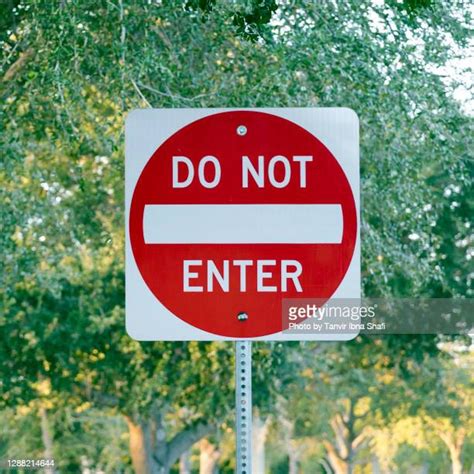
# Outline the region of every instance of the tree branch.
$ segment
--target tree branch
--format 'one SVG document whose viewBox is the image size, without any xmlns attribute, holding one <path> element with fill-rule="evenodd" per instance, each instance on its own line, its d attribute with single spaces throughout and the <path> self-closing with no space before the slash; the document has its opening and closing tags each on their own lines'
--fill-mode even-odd
<svg viewBox="0 0 474 474">
<path fill-rule="evenodd" d="M 367 439 L 368 438 L 368 434 L 366 431 L 362 431 L 359 435 L 356 436 L 352 443 L 352 450 L 355 452 L 360 448 Z"/>
<path fill-rule="evenodd" d="M 132 78 L 131 80 L 132 84 L 138 94 L 142 100 L 146 103 L 149 108 L 152 108 L 151 104 L 149 102 L 143 94 L 142 92 L 135 81 Z"/>
<path fill-rule="evenodd" d="M 9 81 L 14 78 L 16 74 L 20 71 L 33 56 L 35 51 L 32 47 L 28 47 L 25 51 L 21 53 L 19 57 L 9 68 L 4 75 L 3 80 L 5 82 Z"/>
<path fill-rule="evenodd" d="M 176 460 L 194 444 L 201 439 L 210 434 L 215 429 L 215 425 L 199 422 L 194 425 L 180 432 L 167 444 L 166 457 L 166 462 L 167 466 L 172 466 Z"/>
</svg>

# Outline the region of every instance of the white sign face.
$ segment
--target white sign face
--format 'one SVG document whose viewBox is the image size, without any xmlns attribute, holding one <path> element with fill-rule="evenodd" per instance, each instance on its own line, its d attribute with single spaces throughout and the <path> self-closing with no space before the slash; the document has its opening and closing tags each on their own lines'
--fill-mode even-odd
<svg viewBox="0 0 474 474">
<path fill-rule="evenodd" d="M 357 116 L 352 110 L 343 108 L 272 108 L 268 109 L 148 109 L 132 111 L 126 121 L 126 323 L 128 333 L 137 340 L 215 340 L 238 339 L 283 340 L 348 340 L 358 333 L 345 330 L 340 332 L 303 330 L 313 317 L 309 308 L 321 307 L 335 301 L 360 298 L 359 179 L 359 128 Z"/>
</svg>

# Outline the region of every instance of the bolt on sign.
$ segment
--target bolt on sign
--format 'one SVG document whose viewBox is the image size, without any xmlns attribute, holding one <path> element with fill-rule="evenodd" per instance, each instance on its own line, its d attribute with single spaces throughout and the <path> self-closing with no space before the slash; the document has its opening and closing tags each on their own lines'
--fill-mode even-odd
<svg viewBox="0 0 474 474">
<path fill-rule="evenodd" d="M 325 339 L 320 335 L 292 335 L 283 332 L 282 303 L 284 299 L 321 298 L 360 298 L 359 203 L 359 164 L 358 119 L 352 110 L 344 108 L 273 108 L 267 109 L 147 109 L 130 112 L 126 121 L 126 324 L 128 333 L 137 340 L 304 339 Z"/>
</svg>

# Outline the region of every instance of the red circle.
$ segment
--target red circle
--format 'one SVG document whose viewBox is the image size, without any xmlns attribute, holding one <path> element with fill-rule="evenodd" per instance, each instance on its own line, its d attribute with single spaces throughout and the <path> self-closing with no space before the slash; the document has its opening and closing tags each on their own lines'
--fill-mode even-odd
<svg viewBox="0 0 474 474">
<path fill-rule="evenodd" d="M 255 337 L 273 334 L 282 331 L 282 298 L 329 298 L 340 284 L 349 266 L 355 247 L 357 222 L 356 209 L 350 185 L 340 165 L 327 148 L 309 132 L 289 120 L 267 113 L 251 111 L 233 111 L 214 114 L 198 120 L 184 127 L 169 138 L 156 150 L 142 171 L 133 194 L 129 219 L 131 245 L 138 268 L 149 289 L 166 308 L 184 321 L 200 329 L 220 336 L 237 337 Z M 151 204 L 341 204 L 343 217 L 343 235 L 341 244 L 145 244 L 143 226 L 144 207 Z M 183 291 L 183 260 L 213 260 L 220 269 L 222 260 L 299 260 L 304 269 L 300 279 L 303 292 L 298 292 L 291 284 L 286 292 L 258 293 L 256 286 L 256 264 L 247 269 L 247 292 L 241 292 L 239 286 L 231 284 L 239 276 L 231 271 L 231 283 L 229 292 L 225 292 L 216 284 L 213 292 L 189 293 Z M 264 155 L 267 171 L 268 161 L 276 155 L 282 155 L 291 160 L 294 155 L 312 155 L 313 161 L 307 164 L 307 183 L 305 189 L 300 186 L 298 168 L 292 169 L 292 178 L 285 188 L 273 188 L 266 178 L 265 188 L 259 188 L 251 178 L 247 189 L 242 188 L 241 158 L 247 155 L 256 166 L 258 155 Z M 200 185 L 197 175 L 199 161 L 208 154 L 217 157 L 221 166 L 221 180 L 215 188 L 209 189 Z M 196 171 L 193 182 L 186 188 L 172 188 L 172 156 L 187 156 L 192 162 Z M 282 167 L 275 166 L 275 178 L 279 181 L 283 180 Z M 246 312 L 249 317 L 245 322 L 237 320 L 238 312 Z M 206 287 L 205 272 L 194 283 Z M 246 126 L 246 134 L 237 128 L 242 125 Z M 215 176 L 211 173 L 205 177 L 210 182 Z M 278 288 L 278 276 L 273 281 Z"/>
</svg>

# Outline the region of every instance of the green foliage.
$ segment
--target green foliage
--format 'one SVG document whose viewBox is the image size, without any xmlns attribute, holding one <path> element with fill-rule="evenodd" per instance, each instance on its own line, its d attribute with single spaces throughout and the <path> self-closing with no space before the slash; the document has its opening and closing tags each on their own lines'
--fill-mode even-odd
<svg viewBox="0 0 474 474">
<path fill-rule="evenodd" d="M 469 11 L 461 3 L 444 1 L 278 2 L 271 0 L 148 2 L 139 0 L 61 1 L 2 2 L 0 8 L 1 87 L 0 250 L 0 405 L 13 408 L 46 399 L 58 410 L 71 406 L 145 417 L 158 408 L 165 413 L 169 437 L 200 418 L 220 422 L 232 414 L 232 353 L 230 344 L 136 343 L 124 333 L 123 126 L 125 112 L 138 107 L 202 107 L 341 106 L 354 108 L 361 120 L 363 289 L 366 295 L 472 297 L 472 120 L 451 96 L 456 83 L 445 81 L 438 72 L 462 47 L 467 47 L 472 25 Z M 327 383 L 314 385 L 314 390 L 332 390 L 337 404 L 375 385 L 374 397 L 382 418 L 390 412 L 386 404 L 404 388 L 415 398 L 427 392 L 424 364 L 437 353 L 435 337 L 385 337 L 328 346 L 322 354 L 304 345 L 256 344 L 255 378 L 256 402 L 264 414 L 274 410 L 275 393 L 306 380 L 296 369 L 303 354 L 313 354 L 316 368 L 329 377 Z M 96 436 L 100 428 L 82 425 L 80 437 Z M 385 373 L 395 377 L 399 384 L 384 384 L 377 380 Z M 38 448 L 37 425 L 28 444 L 32 452 Z M 40 394 L 37 384 L 47 379 L 51 392 Z M 75 427 L 63 441 L 69 444 L 75 438 Z M 95 461 L 113 454 L 89 453 Z"/>
</svg>

